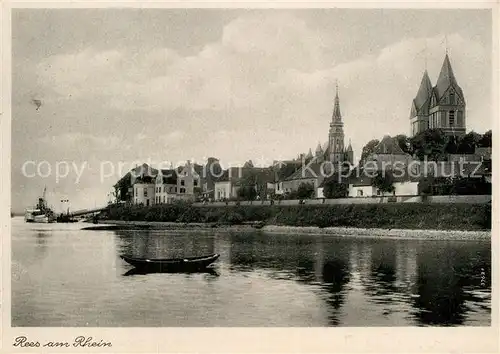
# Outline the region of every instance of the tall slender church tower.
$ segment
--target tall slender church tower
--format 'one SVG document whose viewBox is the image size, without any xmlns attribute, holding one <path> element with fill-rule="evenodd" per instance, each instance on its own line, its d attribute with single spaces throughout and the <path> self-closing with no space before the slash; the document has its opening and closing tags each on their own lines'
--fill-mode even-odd
<svg viewBox="0 0 500 354">
<path fill-rule="evenodd" d="M 344 153 L 344 134 L 342 118 L 340 110 L 340 106 L 338 92 L 338 83 L 336 86 L 336 93 L 333 113 L 329 131 L 328 152 L 329 156 L 328 157 L 331 162 L 336 163 L 340 161 L 344 161 L 345 154 Z"/>
</svg>

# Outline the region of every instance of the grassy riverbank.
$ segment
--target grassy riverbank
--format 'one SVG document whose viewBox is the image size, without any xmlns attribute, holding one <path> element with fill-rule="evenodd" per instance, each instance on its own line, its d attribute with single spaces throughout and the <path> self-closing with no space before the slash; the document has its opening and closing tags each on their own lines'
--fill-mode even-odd
<svg viewBox="0 0 500 354">
<path fill-rule="evenodd" d="M 207 223 L 225 225 L 238 225 L 248 222 L 259 222 L 264 225 L 293 226 L 309 227 L 314 226 L 322 228 L 331 227 L 348 227 L 359 228 L 400 229 L 465 230 L 491 230 L 491 204 L 393 204 L 312 205 L 284 206 L 265 206 L 259 205 L 247 206 L 194 207 L 186 204 L 166 205 L 156 205 L 147 207 L 134 205 L 114 207 L 109 211 L 109 220 L 191 223 Z"/>
</svg>

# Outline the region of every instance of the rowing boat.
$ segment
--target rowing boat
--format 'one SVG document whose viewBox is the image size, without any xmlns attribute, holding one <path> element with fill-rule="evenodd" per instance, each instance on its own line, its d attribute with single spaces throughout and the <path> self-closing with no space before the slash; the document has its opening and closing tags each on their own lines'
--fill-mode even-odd
<svg viewBox="0 0 500 354">
<path fill-rule="evenodd" d="M 208 256 L 171 259 L 160 259 L 138 258 L 122 255 L 121 258 L 125 261 L 138 269 L 149 270 L 153 270 L 159 272 L 178 272 L 202 270 L 204 269 L 217 260 L 221 256 L 218 254 L 213 254 Z"/>
</svg>

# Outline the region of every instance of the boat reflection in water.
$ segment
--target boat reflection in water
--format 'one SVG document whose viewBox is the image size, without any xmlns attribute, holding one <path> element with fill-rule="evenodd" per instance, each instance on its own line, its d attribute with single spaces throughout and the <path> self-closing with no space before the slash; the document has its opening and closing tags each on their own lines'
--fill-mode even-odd
<svg viewBox="0 0 500 354">
<path fill-rule="evenodd" d="M 180 274 L 195 274 L 193 273 L 202 274 L 207 274 L 209 275 L 218 277 L 219 273 L 213 268 L 209 267 L 209 268 L 202 269 L 189 271 L 190 270 L 180 271 L 166 271 L 151 269 L 137 268 L 133 268 L 124 273 L 123 276 L 142 275 L 153 274 L 164 273 L 171 274 L 175 273 Z"/>
</svg>

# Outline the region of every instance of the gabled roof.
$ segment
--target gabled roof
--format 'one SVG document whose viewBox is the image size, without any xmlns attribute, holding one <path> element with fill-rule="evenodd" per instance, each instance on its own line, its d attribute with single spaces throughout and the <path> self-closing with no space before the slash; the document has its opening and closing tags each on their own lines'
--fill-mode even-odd
<svg viewBox="0 0 500 354">
<path fill-rule="evenodd" d="M 117 187 L 124 184 L 130 184 L 135 183 L 137 179 L 142 180 L 149 180 L 149 178 L 143 178 L 146 177 L 150 177 L 154 178 L 158 174 L 158 170 L 153 168 L 145 163 L 132 169 L 119 180 L 115 185 Z M 127 182 L 127 180 L 130 181 L 131 182 Z"/>
<path fill-rule="evenodd" d="M 162 172 L 163 182 L 165 184 L 176 184 L 177 182 L 177 173 L 175 169 L 162 169 L 161 172 Z"/>
<path fill-rule="evenodd" d="M 193 168 L 196 173 L 197 174 L 201 177 L 203 173 L 204 169 L 204 166 L 203 165 L 195 164 L 194 163 Z"/>
<path fill-rule="evenodd" d="M 446 54 L 439 76 L 436 84 L 435 89 L 438 99 L 441 99 L 446 92 L 452 85 L 463 99 L 463 93 L 457 82 L 453 71 L 451 65 L 448 54 Z"/>
<path fill-rule="evenodd" d="M 274 181 L 282 181 L 289 177 L 299 169 L 301 165 L 301 161 L 279 161 L 274 164 L 272 168 L 274 172 Z"/>
<path fill-rule="evenodd" d="M 300 167 L 297 171 L 285 179 L 285 181 L 289 181 L 293 180 L 304 179 L 318 178 L 322 173 L 328 174 L 327 169 L 332 166 L 329 164 L 324 165 L 320 162 L 315 161 Z"/>
<path fill-rule="evenodd" d="M 403 155 L 407 155 L 401 148 L 395 138 L 393 138 L 388 135 L 386 135 L 382 140 L 375 148 L 373 153 L 376 154 L 382 154 Z"/>
</svg>

